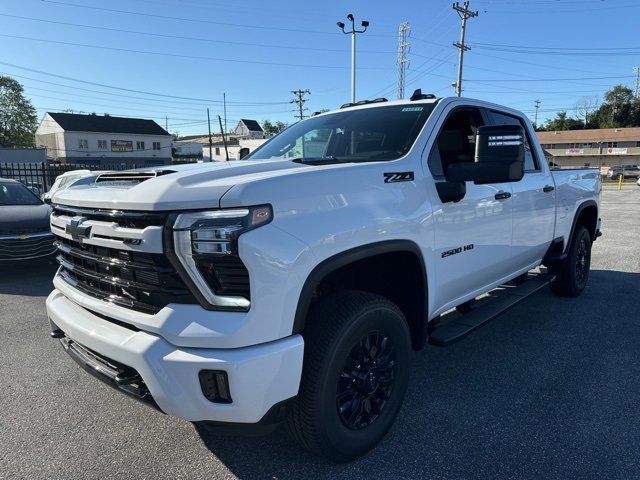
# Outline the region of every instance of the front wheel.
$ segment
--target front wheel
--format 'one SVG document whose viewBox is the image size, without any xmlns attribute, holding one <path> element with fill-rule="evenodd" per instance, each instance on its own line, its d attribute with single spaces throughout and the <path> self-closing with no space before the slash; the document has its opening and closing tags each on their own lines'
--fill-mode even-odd
<svg viewBox="0 0 640 480">
<path fill-rule="evenodd" d="M 581 225 L 577 227 L 570 246 L 567 253 L 567 258 L 558 269 L 556 279 L 552 285 L 553 291 L 560 295 L 572 297 L 580 296 L 586 286 L 589 277 L 591 253 L 591 237 L 586 227 Z"/>
<path fill-rule="evenodd" d="M 401 407 L 408 383 L 411 343 L 407 323 L 401 311 L 386 298 L 366 292 L 347 291 L 330 295 L 314 308 L 305 331 L 305 353 L 303 371 L 299 394 L 288 417 L 288 428 L 295 440 L 311 452 L 321 454 L 335 461 L 348 461 L 364 454 L 379 442 L 391 426 Z"/>
</svg>

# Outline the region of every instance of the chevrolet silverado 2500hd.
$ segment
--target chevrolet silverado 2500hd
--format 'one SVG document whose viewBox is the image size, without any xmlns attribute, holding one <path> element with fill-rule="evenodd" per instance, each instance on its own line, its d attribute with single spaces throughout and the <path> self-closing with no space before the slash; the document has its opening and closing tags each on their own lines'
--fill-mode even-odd
<svg viewBox="0 0 640 480">
<path fill-rule="evenodd" d="M 301 121 L 265 143 L 246 158 L 230 162 L 197 164 L 102 174 L 89 184 L 76 185 L 54 195 L 51 228 L 57 239 L 60 266 L 46 304 L 53 336 L 84 369 L 121 391 L 173 416 L 214 425 L 260 425 L 284 421 L 301 446 L 341 462 L 354 458 L 375 446 L 389 429 L 399 411 L 410 377 L 410 354 L 428 342 L 441 346 L 459 339 L 520 300 L 549 284 L 559 294 L 578 297 L 588 281 L 591 243 L 600 235 L 599 200 L 601 185 L 599 170 L 550 171 L 529 120 L 519 111 L 482 101 L 462 98 L 435 98 L 417 91 L 409 100 L 360 102 Z M 489 291 L 489 299 L 474 300 Z"/>
</svg>

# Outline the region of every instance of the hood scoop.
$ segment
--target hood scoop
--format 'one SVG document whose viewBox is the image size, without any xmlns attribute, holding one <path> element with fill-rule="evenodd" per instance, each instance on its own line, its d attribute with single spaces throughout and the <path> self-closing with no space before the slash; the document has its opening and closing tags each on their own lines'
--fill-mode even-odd
<svg viewBox="0 0 640 480">
<path fill-rule="evenodd" d="M 108 172 L 100 174 L 94 182 L 108 185 L 139 184 L 149 179 L 176 172 L 173 170 L 149 170 L 141 171 L 131 170 L 133 171 L 113 172 Z"/>
</svg>

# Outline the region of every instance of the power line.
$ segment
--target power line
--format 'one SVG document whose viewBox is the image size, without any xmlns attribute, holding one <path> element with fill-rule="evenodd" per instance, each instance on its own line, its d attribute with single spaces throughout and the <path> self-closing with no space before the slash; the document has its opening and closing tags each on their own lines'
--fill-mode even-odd
<svg viewBox="0 0 640 480">
<path fill-rule="evenodd" d="M 235 63 L 246 64 L 251 64 L 275 66 L 313 68 L 332 69 L 344 69 L 345 67 L 338 65 L 306 64 L 284 63 L 256 60 L 247 60 L 231 58 L 215 57 L 164 52 L 111 47 L 100 45 L 85 44 L 81 43 L 38 38 L 16 35 L 4 34 L 0 34 L 0 37 L 10 38 L 52 44 L 50 43 L 74 47 L 88 48 L 102 50 L 160 56 L 165 56 L 173 58 L 204 60 Z M 388 67 L 361 67 L 362 69 L 371 70 L 384 70 Z"/>
<path fill-rule="evenodd" d="M 632 50 L 640 50 L 640 47 L 588 47 L 590 48 L 582 47 L 548 47 L 537 45 L 533 46 L 521 45 L 499 44 L 480 42 L 474 42 L 471 44 L 477 47 L 481 46 L 486 47 L 517 48 L 518 49 L 543 50 L 575 51 L 599 51 Z"/>
<path fill-rule="evenodd" d="M 344 50 L 338 49 L 330 49 L 322 47 L 314 47 L 291 45 L 281 45 L 233 41 L 227 40 L 211 39 L 200 37 L 158 33 L 156 32 L 147 32 L 117 28 L 86 24 L 82 24 L 46 19 L 6 14 L 0 13 L 1 17 L 11 18 L 60 25 L 91 29 L 113 32 L 124 33 L 162 38 L 184 40 L 224 44 L 229 45 L 249 46 L 267 48 L 289 49 L 307 51 L 332 52 L 341 52 Z M 365 50 L 360 51 L 364 53 L 381 54 L 393 54 L 393 51 Z"/>
<path fill-rule="evenodd" d="M 465 39 L 466 23 L 468 19 L 478 16 L 478 11 L 473 12 L 468 9 L 469 5 L 469 1 L 465 1 L 461 7 L 458 1 L 451 6 L 457 12 L 461 19 L 461 30 L 459 42 L 454 43 L 454 45 L 459 51 L 458 72 L 457 81 L 455 85 L 457 97 L 460 97 L 462 93 L 462 76 L 464 52 L 470 50 L 470 47 L 465 44 Z"/>
<path fill-rule="evenodd" d="M 405 72 L 409 65 L 409 60 L 407 57 L 410 45 L 407 41 L 407 38 L 410 32 L 410 26 L 408 22 L 404 22 L 399 25 L 398 32 L 398 99 L 404 99 L 405 76 Z"/>
<path fill-rule="evenodd" d="M 217 104 L 221 104 L 221 100 L 216 100 L 204 98 L 187 97 L 164 94 L 115 86 L 101 83 L 84 80 L 31 68 L 21 66 L 6 62 L 0 61 L 0 65 L 3 65 L 48 76 L 85 84 L 107 88 L 134 93 L 167 98 L 205 102 Z M 289 102 L 227 102 L 239 105 L 254 105 L 263 104 L 261 105 L 285 104 Z"/>
<path fill-rule="evenodd" d="M 305 90 L 300 89 L 291 91 L 295 96 L 296 98 L 292 99 L 289 103 L 297 103 L 297 113 L 296 115 L 299 120 L 304 120 L 304 111 L 309 110 L 303 107 L 304 103 L 308 100 L 304 99 L 304 94 L 312 94 L 308 89 Z"/>
<path fill-rule="evenodd" d="M 134 11 L 113 9 L 102 7 L 70 3 L 53 0 L 41 0 L 42 3 L 57 5 L 68 7 L 88 9 L 113 13 L 129 15 L 141 16 L 149 18 L 155 18 L 174 21 L 179 21 L 212 25 L 228 26 L 228 27 L 278 31 L 298 33 L 305 33 L 323 35 L 333 35 L 330 31 L 325 31 L 302 29 L 279 27 L 260 25 L 244 24 L 225 22 L 202 18 L 184 17 L 156 14 L 145 12 Z M 374 34 L 371 36 L 382 37 L 395 37 L 394 35 L 380 34 Z"/>
<path fill-rule="evenodd" d="M 486 82 L 548 82 L 552 81 L 556 82 L 561 81 L 572 81 L 593 80 L 610 79 L 631 78 L 635 78 L 635 75 L 619 75 L 617 76 L 611 76 L 589 77 L 567 78 L 543 78 L 521 79 L 466 79 L 467 81 Z"/>
<path fill-rule="evenodd" d="M 238 28 L 244 28 L 266 30 L 282 31 L 300 33 L 310 33 L 327 35 L 331 32 L 279 27 L 274 27 L 261 25 L 241 24 L 237 23 L 223 22 L 200 18 L 180 17 L 168 15 L 155 14 L 147 12 L 141 12 L 126 10 L 121 10 L 95 6 L 89 5 L 84 5 L 52 0 L 42 0 L 44 3 L 76 8 L 89 9 L 99 11 L 129 15 L 141 16 L 149 18 L 156 18 L 165 20 L 180 21 L 210 25 L 216 25 L 233 27 Z"/>
</svg>

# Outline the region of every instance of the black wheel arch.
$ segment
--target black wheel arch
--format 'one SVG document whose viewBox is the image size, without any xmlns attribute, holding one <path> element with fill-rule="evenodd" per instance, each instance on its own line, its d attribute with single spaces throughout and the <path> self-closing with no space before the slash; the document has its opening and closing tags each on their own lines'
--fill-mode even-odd
<svg viewBox="0 0 640 480">
<path fill-rule="evenodd" d="M 336 254 L 320 262 L 309 274 L 302 287 L 297 306 L 292 330 L 292 334 L 299 334 L 303 332 L 316 290 L 323 280 L 344 267 L 369 259 L 375 262 L 375 258 L 390 254 L 409 254 L 417 260 L 420 273 L 420 281 L 418 298 L 412 298 L 409 305 L 398 305 L 405 315 L 409 324 L 413 347 L 417 350 L 423 347 L 426 342 L 428 317 L 428 294 L 427 271 L 421 249 L 415 242 L 408 240 L 387 240 L 359 246 Z"/>
<path fill-rule="evenodd" d="M 596 238 L 597 232 L 596 232 L 598 217 L 598 206 L 595 200 L 587 200 L 579 205 L 576 211 L 572 222 L 572 226 L 568 240 L 564 246 L 564 251 L 567 252 L 574 239 L 576 228 L 578 224 L 584 225 L 588 229 L 592 243 Z"/>
</svg>

